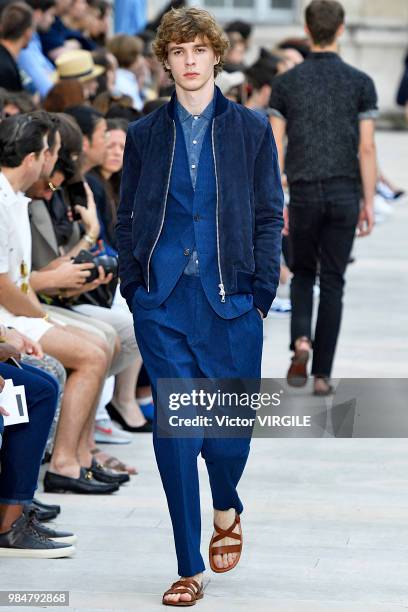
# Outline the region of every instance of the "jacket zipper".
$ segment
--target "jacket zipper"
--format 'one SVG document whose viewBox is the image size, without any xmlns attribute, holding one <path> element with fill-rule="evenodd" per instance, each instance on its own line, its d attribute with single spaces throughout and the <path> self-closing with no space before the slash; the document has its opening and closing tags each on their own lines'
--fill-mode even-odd
<svg viewBox="0 0 408 612">
<path fill-rule="evenodd" d="M 218 186 L 218 180 L 216 158 L 215 154 L 214 139 L 214 119 L 212 125 L 212 148 L 214 163 L 216 183 L 216 226 L 217 248 L 217 252 L 218 266 L 219 276 L 220 282 L 218 286 L 220 290 L 219 294 L 221 297 L 221 302 L 225 302 L 225 292 L 222 275 L 220 260 L 219 234 L 218 209 L 219 205 Z"/>
<path fill-rule="evenodd" d="M 174 157 L 175 148 L 176 140 L 176 127 L 174 119 L 173 122 L 173 130 L 174 136 L 170 167 L 169 171 L 164 202 L 164 206 L 163 213 L 159 230 L 158 234 L 149 255 L 147 267 L 147 291 L 150 292 L 150 263 L 151 257 L 159 239 L 163 226 L 164 222 L 167 203 L 167 199 L 172 169 Z"/>
</svg>

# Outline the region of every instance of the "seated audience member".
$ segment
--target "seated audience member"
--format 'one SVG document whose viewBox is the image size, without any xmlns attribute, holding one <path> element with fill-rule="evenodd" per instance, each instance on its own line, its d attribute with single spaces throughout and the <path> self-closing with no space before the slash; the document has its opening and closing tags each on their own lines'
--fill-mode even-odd
<svg viewBox="0 0 408 612">
<path fill-rule="evenodd" d="M 108 91 L 105 91 L 97 95 L 92 104 L 93 108 L 100 112 L 106 119 L 106 116 L 112 106 L 120 106 L 124 108 L 128 108 L 133 109 L 133 101 L 131 97 L 127 95 L 117 94 L 117 95 Z M 135 112 L 140 116 L 139 110 Z"/>
<path fill-rule="evenodd" d="M 67 51 L 60 55 L 56 61 L 56 66 L 59 80 L 74 79 L 79 81 L 82 87 L 84 99 L 89 100 L 95 96 L 98 86 L 97 78 L 104 73 L 104 66 L 95 65 L 91 52 L 83 50 L 75 50 L 71 51 Z"/>
<path fill-rule="evenodd" d="M 49 91 L 43 103 L 43 108 L 48 112 L 64 112 L 66 108 L 70 106 L 81 105 L 85 103 L 83 88 L 80 82 L 74 78 L 67 78 L 56 83 Z"/>
<path fill-rule="evenodd" d="M 3 335 L 8 343 L 14 346 L 22 355 L 21 359 L 23 364 L 30 365 L 41 370 L 50 375 L 57 380 L 59 388 L 57 406 L 49 433 L 45 452 L 51 455 L 56 426 L 59 416 L 66 379 L 66 373 L 64 368 L 60 362 L 49 355 L 43 353 L 40 343 L 31 341 L 28 337 L 20 333 L 14 328 L 6 328 L 3 326 L 4 331 Z M 34 498 L 32 503 L 28 509 L 35 510 L 39 520 L 48 520 L 51 518 L 55 518 L 60 511 L 60 507 L 55 505 L 47 505 Z"/>
<path fill-rule="evenodd" d="M 141 360 L 133 331 L 132 317 L 125 308 L 110 308 L 111 304 L 102 307 L 91 301 L 90 296 L 83 300 L 86 289 L 82 290 L 83 276 L 90 264 L 81 265 L 65 262 L 58 266 L 58 240 L 53 227 L 53 223 L 46 201 L 50 197 L 49 188 L 50 177 L 44 176 L 31 187 L 30 194 L 34 198 L 30 206 L 33 237 L 33 258 L 36 270 L 31 276 L 31 284 L 34 289 L 49 296 L 58 293 L 60 307 L 54 305 L 48 309 L 50 314 L 61 316 L 61 310 L 69 306 L 69 311 L 62 310 L 71 316 L 75 312 L 75 318 L 87 321 L 100 327 L 102 323 L 107 324 L 113 328 L 119 337 L 120 345 L 111 363 L 109 374 L 115 376 L 115 384 L 113 402 L 128 418 L 126 422 L 130 432 L 151 431 L 151 426 L 140 411 L 135 399 L 135 385 L 131 383 L 131 374 L 136 370 L 135 378 L 141 366 Z M 118 442 L 121 432 L 112 427 L 108 415 L 102 405 L 96 414 L 96 431 L 99 441 L 109 442 L 114 439 Z M 86 249 L 92 246 L 88 243 L 96 240 L 98 224 L 92 193 L 89 192 L 88 208 L 79 207 L 86 225 L 93 234 L 85 234 Z M 73 128 L 68 118 L 59 117 L 61 134 L 64 142 L 63 150 L 70 141 L 77 139 L 74 150 L 79 148 L 82 137 L 77 126 Z M 79 242 L 83 242 L 75 224 L 73 224 L 69 255 L 75 255 L 79 250 L 75 244 L 74 231 Z M 101 440 L 101 432 L 109 430 L 113 430 Z M 57 163 L 57 171 L 64 170 Z M 47 228 L 45 241 L 44 231 Z M 130 438 L 122 436 L 122 440 Z M 75 129 L 80 133 L 75 135 Z"/>
<path fill-rule="evenodd" d="M 238 33 L 243 41 L 245 45 L 246 51 L 249 47 L 250 39 L 252 31 L 252 24 L 241 20 L 237 20 L 231 22 L 227 24 L 225 28 L 225 32 L 229 35 L 233 33 Z"/>
<path fill-rule="evenodd" d="M 228 72 L 240 71 L 244 71 L 245 61 L 246 45 L 244 40 L 241 35 L 237 32 L 231 32 L 227 34 L 230 45 L 226 53 L 224 65 L 224 70 Z"/>
<path fill-rule="evenodd" d="M 284 52 L 280 50 L 271 51 L 261 46 L 258 59 L 256 63 L 260 62 L 260 65 L 267 67 L 275 74 L 280 74 L 286 71 L 292 67 L 284 54 Z"/>
<path fill-rule="evenodd" d="M 45 477 L 44 487 L 46 491 L 73 491 L 81 493 L 109 493 L 117 490 L 119 485 L 112 474 L 112 483 L 98 482 L 99 474 L 93 463 L 90 444 L 93 433 L 95 409 L 110 361 L 110 354 L 105 342 L 100 342 L 98 337 L 73 327 L 52 322 L 30 286 L 29 279 L 31 268 L 31 237 L 27 207 L 29 201 L 23 194 L 42 174 L 48 148 L 47 135 L 51 125 L 44 120 L 42 113 L 7 118 L 0 123 L 0 312 L 0 317 L 5 324 L 23 332 L 33 341 L 41 340 L 44 351 L 56 358 L 69 370 L 50 468 Z M 88 283 L 90 288 L 94 289 L 94 283 Z M 78 397 L 82 398 L 79 404 Z"/>
<path fill-rule="evenodd" d="M 120 93 L 115 91 L 116 72 L 118 67 L 118 62 L 113 54 L 105 49 L 100 48 L 92 52 L 92 56 L 95 64 L 104 68 L 104 72 L 99 76 L 97 78 L 97 82 L 98 86 L 94 96 L 95 97 L 102 93 L 110 93 L 118 95 Z"/>
<path fill-rule="evenodd" d="M 29 206 L 32 241 L 32 254 L 34 270 L 48 266 L 39 272 L 31 272 L 30 279 L 32 288 L 39 291 L 47 303 L 43 306 L 50 316 L 60 322 L 77 327 L 91 334 L 97 333 L 105 340 L 108 346 L 115 350 L 108 375 L 114 374 L 126 366 L 126 345 L 122 348 L 118 335 L 113 327 L 96 316 L 92 318 L 75 312 L 67 307 L 75 297 L 87 292 L 87 285 L 82 289 L 84 282 L 84 273 L 95 265 L 91 264 L 73 264 L 68 257 L 55 260 L 59 255 L 59 241 L 63 240 L 64 244 L 71 240 L 73 245 L 69 255 L 74 257 L 82 249 L 89 248 L 89 235 L 98 235 L 99 227 L 92 194 L 88 188 L 90 197 L 87 208 L 81 207 L 87 240 L 81 239 L 79 229 L 76 235 L 77 224 L 72 223 L 66 218 L 67 210 L 59 192 L 47 176 L 54 164 L 55 158 L 49 163 L 45 164 L 42 177 L 32 185 L 28 192 L 33 199 Z M 56 136 L 64 141 L 64 145 L 58 152 L 59 144 L 50 139 L 50 131 L 48 137 L 50 150 L 62 155 L 65 160 L 58 158 L 57 163 L 58 170 L 53 175 L 54 183 L 63 182 L 59 175 L 65 172 L 73 174 L 75 170 L 70 157 L 79 157 L 82 145 L 82 136 L 78 127 L 73 119 L 66 115 L 50 115 L 58 128 Z M 131 439 L 129 435 L 114 426 L 105 408 L 105 403 L 100 400 L 96 411 L 95 434 L 99 441 L 114 443 L 129 443 Z M 89 440 L 91 452 L 96 452 L 93 436 Z M 132 351 L 129 360 L 134 360 L 134 351 Z M 128 468 L 129 473 L 135 473 L 134 468 Z M 51 298 L 48 293 L 59 293 Z M 49 441 L 47 449 L 53 448 Z M 52 298 L 53 305 L 48 304 Z"/>
<path fill-rule="evenodd" d="M 291 38 L 291 37 L 283 40 L 277 45 L 277 49 L 286 50 L 294 50 L 298 52 L 304 60 L 309 55 L 310 51 L 310 42 L 308 38 Z"/>
<path fill-rule="evenodd" d="M 9 414 L 0 397 L 0 557 L 58 558 L 71 556 L 75 551 L 73 544 L 77 538 L 71 533 L 58 531 L 46 527 L 39 523 L 34 512 L 29 510 L 36 489 L 41 461 L 56 406 L 58 394 L 58 384 L 54 378 L 38 369 L 24 364 L 20 368 L 5 362 L 11 359 L 20 361 L 20 353 L 9 341 L 7 329 L 0 324 L 0 392 L 2 391 L 6 380 L 12 380 L 15 386 L 24 386 L 26 397 L 29 422 L 3 427 L 3 417 Z M 40 349 L 32 345 L 32 354 Z"/>
<path fill-rule="evenodd" d="M 123 106 L 122 104 L 118 104 L 114 103 L 116 104 L 112 104 L 106 114 L 106 119 L 111 119 L 120 118 L 125 120 L 129 123 L 138 120 L 142 115 L 142 113 L 131 107 Z"/>
<path fill-rule="evenodd" d="M 160 89 L 161 85 L 168 82 L 168 77 L 161 63 L 157 58 L 153 50 L 153 42 L 155 37 L 154 33 L 148 30 L 144 31 L 137 36 L 143 41 L 143 53 L 145 70 L 144 83 L 144 91 L 146 96 L 146 100 L 151 100 L 157 97 Z"/>
<path fill-rule="evenodd" d="M 12 91 L 19 91 L 23 90 L 23 85 L 18 66 L 17 61 L 20 51 L 28 46 L 33 33 L 33 10 L 24 2 L 13 2 L 5 7 L 0 16 L 0 86 Z"/>
<path fill-rule="evenodd" d="M 116 212 L 119 202 L 119 197 L 121 174 L 128 122 L 123 119 L 107 119 L 107 127 L 108 137 L 105 154 L 102 163 L 94 168 L 92 173 L 98 177 L 102 186 L 103 186 L 106 198 L 106 206 L 110 209 L 109 220 L 109 234 L 113 235 L 116 222 Z"/>
<path fill-rule="evenodd" d="M 125 142 L 128 122 L 123 119 L 106 119 L 107 131 L 107 138 L 106 149 L 100 165 L 92 167 L 87 176 L 91 180 L 92 186 L 98 194 L 97 185 L 101 188 L 99 200 L 104 202 L 103 207 L 106 211 L 104 217 L 105 231 L 107 236 L 109 236 L 109 242 L 114 248 L 116 247 L 115 236 L 116 212 L 118 204 L 121 174 L 123 162 L 124 142 Z M 92 159 L 89 151 L 86 159 Z"/>
<path fill-rule="evenodd" d="M 108 43 L 108 50 L 115 56 L 119 66 L 116 72 L 115 90 L 123 94 L 129 95 L 132 99 L 134 108 L 141 111 L 143 106 L 143 101 L 141 89 L 137 76 L 139 69 L 143 68 L 144 60 L 142 55 L 143 47 L 142 41 L 136 37 L 123 34 L 119 34 L 110 39 Z"/>
<path fill-rule="evenodd" d="M 65 26 L 71 30 L 78 31 L 84 34 L 85 22 L 88 10 L 88 5 L 86 0 L 71 0 L 69 10 L 63 15 L 62 20 Z"/>
<path fill-rule="evenodd" d="M 277 69 L 272 68 L 272 64 L 264 60 L 259 60 L 246 70 L 246 77 L 248 82 L 249 94 L 246 104 L 247 107 L 252 109 L 265 116 L 269 116 L 269 103 L 272 91 L 273 81 L 277 73 Z"/>
<path fill-rule="evenodd" d="M 75 119 L 82 133 L 83 139 L 82 172 L 86 179 L 93 193 L 97 209 L 100 226 L 100 233 L 99 237 L 103 240 L 105 249 L 108 254 L 116 255 L 115 242 L 112 220 L 112 209 L 107 201 L 105 191 L 100 179 L 91 170 L 100 165 L 104 161 L 109 134 L 108 135 L 106 121 L 102 114 L 93 108 L 84 106 L 78 106 L 69 108 L 65 111 Z"/>
<path fill-rule="evenodd" d="M 30 81 L 26 88 L 34 95 L 37 91 L 43 99 L 54 85 L 52 76 L 55 70 L 52 63 L 43 52 L 42 47 L 41 40 L 38 32 L 46 32 L 52 25 L 55 15 L 55 0 L 26 0 L 26 3 L 33 9 L 33 21 L 34 31 L 31 39 L 26 48 L 22 49 L 18 57 L 18 67 L 29 77 Z"/>
<path fill-rule="evenodd" d="M 85 18 L 85 30 L 89 39 L 99 47 L 106 47 L 108 34 L 109 34 L 112 9 L 111 3 L 106 0 L 88 0 L 87 12 Z"/>
<path fill-rule="evenodd" d="M 95 48 L 95 44 L 84 36 L 79 30 L 74 30 L 65 25 L 64 19 L 69 19 L 71 11 L 75 12 L 79 6 L 75 3 L 65 0 L 55 0 L 55 18 L 50 28 L 45 32 L 39 32 L 43 51 L 51 61 L 55 62 L 58 57 L 63 53 L 70 50 L 83 49 L 91 52 Z M 79 10 L 87 9 L 83 3 Z"/>
<path fill-rule="evenodd" d="M 31 96 L 27 93 L 23 91 L 19 92 L 11 92 L 1 89 L 0 92 L 0 98 L 3 110 L 2 114 L 2 118 L 7 118 L 7 117 L 23 113 L 28 113 L 36 110 Z"/>
</svg>

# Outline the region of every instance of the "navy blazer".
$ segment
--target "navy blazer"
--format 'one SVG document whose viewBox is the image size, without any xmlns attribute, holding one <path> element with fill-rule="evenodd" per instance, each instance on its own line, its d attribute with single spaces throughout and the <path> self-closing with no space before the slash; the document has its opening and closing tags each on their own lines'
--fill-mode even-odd
<svg viewBox="0 0 408 612">
<path fill-rule="evenodd" d="M 220 282 L 224 295 L 248 292 L 248 286 L 252 287 L 253 303 L 266 315 L 274 298 L 279 284 L 283 199 L 276 146 L 268 119 L 256 112 L 228 100 L 216 86 L 214 118 L 211 125 L 212 148 L 216 172 L 217 192 L 216 218 L 218 263 Z M 136 288 L 142 284 L 149 290 L 150 260 L 162 230 L 175 147 L 175 93 L 169 103 L 130 125 L 126 140 L 116 234 L 119 259 L 120 291 L 130 306 Z"/>
</svg>

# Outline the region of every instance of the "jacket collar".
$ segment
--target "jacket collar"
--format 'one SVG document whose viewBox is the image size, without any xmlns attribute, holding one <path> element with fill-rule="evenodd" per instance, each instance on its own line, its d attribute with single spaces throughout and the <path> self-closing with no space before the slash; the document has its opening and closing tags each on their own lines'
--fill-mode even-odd
<svg viewBox="0 0 408 612">
<path fill-rule="evenodd" d="M 229 106 L 229 100 L 223 96 L 218 86 L 215 86 L 214 103 L 214 115 L 215 117 L 223 113 L 228 110 Z M 175 116 L 176 108 L 176 92 L 174 91 L 168 104 L 166 105 L 167 115 L 170 120 L 174 120 Z"/>
</svg>

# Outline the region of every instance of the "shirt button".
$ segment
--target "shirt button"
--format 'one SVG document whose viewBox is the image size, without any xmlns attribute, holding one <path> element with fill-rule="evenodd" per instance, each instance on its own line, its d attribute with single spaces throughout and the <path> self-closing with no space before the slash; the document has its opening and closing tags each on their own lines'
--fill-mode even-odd
<svg viewBox="0 0 408 612">
<path fill-rule="evenodd" d="M 199 221 L 200 217 L 198 214 L 193 216 L 194 220 L 195 221 Z"/>
<path fill-rule="evenodd" d="M 193 140 L 193 143 L 194 145 L 197 144 L 197 140 Z"/>
<path fill-rule="evenodd" d="M 191 166 L 192 169 L 195 169 L 196 167 L 195 163 L 194 165 L 193 163 Z"/>
<path fill-rule="evenodd" d="M 185 256 L 189 256 L 190 254 L 190 249 L 184 249 L 184 254 Z"/>
<path fill-rule="evenodd" d="M 198 118 L 198 116 L 194 116 L 194 120 L 197 120 Z"/>
</svg>

